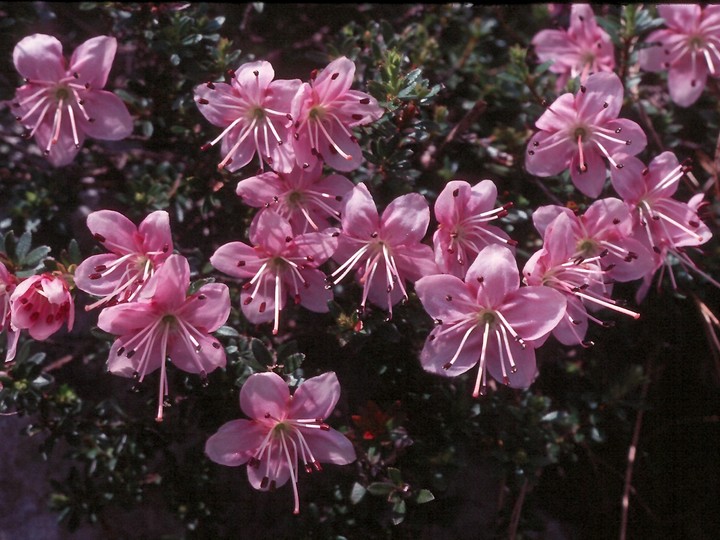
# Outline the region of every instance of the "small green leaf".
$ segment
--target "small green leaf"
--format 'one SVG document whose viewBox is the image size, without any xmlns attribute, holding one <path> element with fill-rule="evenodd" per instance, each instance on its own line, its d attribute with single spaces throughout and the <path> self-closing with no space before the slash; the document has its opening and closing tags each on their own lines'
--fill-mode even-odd
<svg viewBox="0 0 720 540">
<path fill-rule="evenodd" d="M 358 504 L 362 499 L 368 490 L 363 486 L 356 481 L 353 485 L 350 496 L 351 504 Z"/>
<path fill-rule="evenodd" d="M 232 338 L 241 338 L 240 334 L 233 328 L 229 326 L 223 326 L 214 332 L 216 336 Z"/>
<path fill-rule="evenodd" d="M 429 490 L 425 489 L 421 489 L 418 493 L 416 500 L 416 504 L 423 504 L 434 500 L 434 496 Z"/>
<path fill-rule="evenodd" d="M 274 361 L 272 355 L 268 350 L 261 340 L 255 338 L 251 338 L 250 345 L 250 349 L 254 357 L 261 365 L 270 366 L 274 364 Z"/>
<path fill-rule="evenodd" d="M 396 468 L 388 467 L 387 471 L 390 479 L 394 484 L 398 485 L 402 484 L 402 479 L 401 472 L 400 470 Z"/>
<path fill-rule="evenodd" d="M 373 482 L 367 487 L 367 491 L 373 495 L 380 496 L 386 496 L 392 492 L 395 488 L 392 484 L 385 482 Z"/>
</svg>

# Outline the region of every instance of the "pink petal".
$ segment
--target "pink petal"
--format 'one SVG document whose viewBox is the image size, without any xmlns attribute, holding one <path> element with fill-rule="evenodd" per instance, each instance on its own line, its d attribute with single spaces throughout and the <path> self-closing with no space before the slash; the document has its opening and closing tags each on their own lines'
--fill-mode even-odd
<svg viewBox="0 0 720 540">
<path fill-rule="evenodd" d="M 220 82 L 212 83 L 213 88 L 208 87 L 207 82 L 197 86 L 194 89 L 195 101 L 201 114 L 211 123 L 216 126 L 223 127 L 227 127 L 236 119 L 242 116 L 246 111 L 249 105 L 238 93 L 238 91 L 228 84 Z M 208 101 L 208 103 L 200 103 L 200 100 Z"/>
<path fill-rule="evenodd" d="M 668 50 L 672 50 L 674 46 L 685 38 L 682 34 L 678 34 L 672 31 L 666 29 L 662 29 L 651 32 L 645 40 L 645 44 L 658 43 L 658 45 L 651 45 L 643 48 L 638 51 L 638 61 L 641 69 L 646 71 L 655 72 L 659 72 L 668 69 L 667 63 L 671 63 L 677 58 L 677 54 L 669 55 L 664 51 Z"/>
<path fill-rule="evenodd" d="M 481 251 L 468 270 L 466 280 L 472 291 L 476 291 L 477 300 L 479 305 L 491 308 L 501 305 L 506 295 L 518 289 L 520 282 L 516 261 L 511 251 L 506 247 L 499 245 L 489 245 Z"/>
<path fill-rule="evenodd" d="M 420 355 L 420 361 L 423 368 L 427 372 L 449 377 L 457 376 L 467 371 L 477 364 L 480 359 L 482 343 L 482 328 L 478 327 L 472 332 L 457 356 L 455 362 L 447 369 L 443 368 L 455 355 L 460 347 L 466 329 L 452 331 L 442 336 L 434 338 L 444 327 L 440 326 L 432 331 L 425 343 Z"/>
<path fill-rule="evenodd" d="M 688 54 L 677 61 L 672 65 L 668 73 L 668 86 L 671 98 L 678 105 L 682 107 L 688 107 L 697 101 L 705 88 L 707 77 L 707 66 L 704 60 L 699 58 L 693 63 L 692 60 L 692 55 Z"/>
<path fill-rule="evenodd" d="M 584 163 L 587 168 L 585 172 L 580 172 L 580 167 L 579 152 L 573 155 L 570 165 L 570 175 L 573 183 L 579 191 L 591 198 L 597 198 L 603 190 L 607 176 L 607 166 L 603 157 L 599 150 L 587 143 L 584 143 Z"/>
<path fill-rule="evenodd" d="M 387 206 L 382 215 L 381 222 L 381 238 L 391 245 L 420 243 L 425 236 L 430 220 L 430 213 L 428 204 L 424 197 L 417 193 L 410 193 L 396 198 Z"/>
<path fill-rule="evenodd" d="M 362 126 L 377 120 L 382 117 L 384 111 L 379 105 L 376 99 L 370 95 L 364 92 L 352 90 L 348 90 L 345 95 L 342 107 L 342 118 L 347 119 L 349 127 Z"/>
<path fill-rule="evenodd" d="M 632 216 L 628 207 L 624 202 L 616 198 L 610 197 L 598 200 L 591 204 L 582 216 L 581 220 L 589 237 L 607 238 L 609 236 L 628 236 L 632 230 Z"/>
<path fill-rule="evenodd" d="M 262 458 L 262 463 L 257 467 L 249 466 L 246 468 L 249 482 L 256 490 L 266 491 L 270 490 L 270 486 L 265 477 L 267 471 L 268 477 L 273 483 L 274 487 L 281 487 L 290 480 L 290 467 L 286 456 L 280 444 L 276 443 L 271 448 L 269 458 L 267 455 Z M 265 481 L 265 487 L 262 486 Z M 268 460 L 269 464 L 265 465 Z"/>
<path fill-rule="evenodd" d="M 333 290 L 325 288 L 326 283 L 325 279 L 326 277 L 324 273 L 318 270 L 312 269 L 302 270 L 302 275 L 307 284 L 307 287 L 300 287 L 299 296 L 300 294 L 300 304 L 311 311 L 319 313 L 326 313 L 329 311 L 328 302 L 333 299 Z M 291 296 L 295 293 L 288 285 L 285 289 L 290 291 Z"/>
<path fill-rule="evenodd" d="M 236 189 L 236 193 L 242 200 L 242 202 L 250 206 L 258 208 L 273 202 L 273 197 L 277 196 L 287 191 L 287 187 L 276 172 L 270 171 L 255 176 L 244 179 L 238 182 Z"/>
<path fill-rule="evenodd" d="M 668 198 L 674 195 L 679 185 L 680 178 L 676 178 L 674 181 L 670 182 L 665 181 L 672 171 L 677 169 L 679 162 L 677 158 L 673 152 L 667 151 L 657 156 L 650 162 L 649 168 L 649 174 L 641 177 L 643 179 L 648 191 L 652 192 L 654 198 Z"/>
<path fill-rule="evenodd" d="M 343 56 L 334 60 L 321 71 L 313 83 L 313 88 L 322 104 L 330 103 L 342 97 L 350 88 L 353 82 L 355 73 L 355 64 L 347 58 Z"/>
<path fill-rule="evenodd" d="M 98 327 L 103 330 L 112 334 L 123 336 L 135 334 L 141 330 L 150 327 L 161 317 L 151 304 L 136 302 L 128 303 L 120 304 L 103 309 L 98 316 Z"/>
<path fill-rule="evenodd" d="M 573 154 L 577 150 L 577 146 L 564 131 L 550 133 L 543 130 L 533 135 L 528 144 L 525 159 L 525 167 L 529 174 L 541 177 L 553 176 L 566 170 Z"/>
<path fill-rule="evenodd" d="M 565 93 L 558 97 L 539 118 L 535 124 L 536 128 L 542 131 L 554 132 L 566 130 L 577 119 L 577 113 L 575 105 L 575 97 L 570 93 Z"/>
<path fill-rule="evenodd" d="M 614 189 L 627 204 L 635 204 L 642 198 L 646 191 L 646 188 L 642 173 L 645 169 L 645 165 L 638 159 L 632 156 L 624 154 L 618 154 L 613 157 L 618 163 L 624 166 L 621 168 L 611 167 L 611 181 Z"/>
<path fill-rule="evenodd" d="M 341 388 L 335 372 L 327 372 L 318 376 L 312 377 L 303 382 L 294 393 L 287 417 L 291 419 L 325 419 L 329 418 L 339 399 Z"/>
<path fill-rule="evenodd" d="M 322 463 L 329 463 L 337 465 L 345 465 L 356 461 L 356 454 L 352 442 L 343 434 L 333 429 L 327 431 L 315 429 L 305 429 L 301 428 L 302 433 L 316 460 Z"/>
<path fill-rule="evenodd" d="M 210 258 L 211 265 L 216 269 L 224 273 L 237 278 L 251 278 L 256 274 L 267 257 L 260 258 L 256 250 L 250 246 L 241 242 L 230 242 L 219 247 Z"/>
<path fill-rule="evenodd" d="M 398 271 L 403 279 L 413 282 L 422 277 L 441 273 L 435 261 L 433 250 L 429 245 L 419 244 L 398 246 L 392 249 Z"/>
<path fill-rule="evenodd" d="M 265 91 L 273 80 L 276 75 L 272 66 L 268 61 L 261 61 L 245 63 L 236 70 L 236 75 L 233 84 L 242 89 L 242 94 L 250 101 L 257 103 L 262 103 L 265 96 Z"/>
<path fill-rule="evenodd" d="M 240 296 L 241 308 L 243 314 L 252 324 L 260 324 L 274 320 L 275 300 L 275 291 L 276 285 L 275 276 L 265 273 L 260 279 L 258 291 L 250 301 L 252 291 L 254 290 L 257 284 L 253 284 L 251 288 L 242 291 Z M 281 289 L 279 310 L 283 309 L 286 303 L 287 297 L 287 290 Z"/>
<path fill-rule="evenodd" d="M 190 281 L 190 271 L 188 262 L 186 258 L 177 254 L 172 254 L 151 277 L 140 293 L 141 298 L 150 299 L 150 294 L 153 304 L 161 310 L 171 312 L 179 308 L 185 302 L 186 294 Z"/>
<path fill-rule="evenodd" d="M 517 370 L 514 374 L 506 360 L 505 367 L 505 375 L 508 379 L 510 388 L 528 388 L 533 382 L 538 374 L 535 353 L 535 349 L 529 346 L 523 349 L 516 343 L 511 341 L 510 346 Z M 499 382 L 503 382 L 503 372 L 499 354 L 497 354 L 497 345 L 495 345 L 493 354 L 489 355 L 487 362 L 487 370 L 490 375 Z"/>
<path fill-rule="evenodd" d="M 319 138 L 319 146 L 318 150 L 321 154 L 326 164 L 336 170 L 344 172 L 356 170 L 363 163 L 363 158 L 362 151 L 357 141 L 346 133 L 347 127 L 343 128 L 336 121 L 328 122 L 323 123 L 330 137 L 330 140 L 347 156 L 343 156 L 328 140 L 323 134 Z"/>
<path fill-rule="evenodd" d="M 676 4 L 674 5 L 657 5 L 658 14 L 664 19 L 667 26 L 684 33 L 695 29 L 698 25 L 701 19 L 702 9 L 698 4 Z"/>
<path fill-rule="evenodd" d="M 78 110 L 74 113 L 79 128 L 92 138 L 115 141 L 128 137 L 133 132 L 133 120 L 124 102 L 117 96 L 110 92 L 101 90 L 87 92 L 83 95 L 84 107 L 93 122 L 88 122 Z"/>
<path fill-rule="evenodd" d="M 539 233 L 541 237 L 545 237 L 547 227 L 559 214 L 567 214 L 571 217 L 575 217 L 571 209 L 563 206 L 553 205 L 548 205 L 539 207 L 533 211 L 532 216 L 533 223 L 536 229 Z"/>
<path fill-rule="evenodd" d="M 183 339 L 180 334 L 181 330 L 177 329 L 176 331 L 170 334 L 168 344 L 168 354 L 172 362 L 177 368 L 189 373 L 199 374 L 203 372 L 207 374 L 218 368 L 226 366 L 226 358 L 224 349 L 214 337 L 206 335 L 193 335 L 199 344 L 200 349 L 199 352 L 194 344 Z"/>
<path fill-rule="evenodd" d="M 469 314 L 480 309 L 476 307 L 475 299 L 464 282 L 455 276 L 449 275 L 434 275 L 419 279 L 415 284 L 415 290 L 425 310 L 431 318 L 446 321 L 454 321 L 462 319 Z"/>
<path fill-rule="evenodd" d="M 608 151 L 611 156 L 616 153 L 626 153 L 634 156 L 644 150 L 647 144 L 647 138 L 641 127 L 636 123 L 631 120 L 620 118 L 608 121 L 604 125 L 605 128 L 615 132 L 621 128 L 621 134 L 616 135 L 622 142 L 616 143 L 599 139 Z M 626 143 L 630 140 L 630 144 Z"/>
<path fill-rule="evenodd" d="M 338 244 L 339 230 L 336 228 L 328 228 L 320 232 L 311 232 L 299 235 L 295 238 L 294 242 L 300 256 L 306 258 L 310 257 L 311 263 L 314 268 L 326 262 L 335 252 Z"/>
<path fill-rule="evenodd" d="M 287 251 L 288 238 L 293 239 L 293 234 L 292 229 L 287 220 L 271 209 L 266 209 L 253 224 L 250 229 L 249 234 L 250 239 L 254 244 L 262 246 L 269 254 L 276 255 L 281 255 Z"/>
<path fill-rule="evenodd" d="M 224 167 L 231 172 L 235 172 L 248 164 L 252 160 L 256 153 L 256 146 L 252 134 L 247 135 L 248 122 L 241 122 L 231 129 L 222 140 L 221 145 L 221 154 L 224 160 L 228 155 L 231 160 Z M 242 139 L 242 140 L 236 148 L 236 144 Z"/>
<path fill-rule="evenodd" d="M 87 225 L 90 231 L 97 240 L 108 250 L 119 255 L 139 252 L 140 248 L 137 236 L 137 228 L 128 218 L 118 212 L 110 210 L 102 210 L 90 213 L 87 218 Z"/>
<path fill-rule="evenodd" d="M 563 318 L 552 332 L 556 339 L 565 345 L 571 346 L 580 344 L 584 341 L 588 327 L 588 319 L 587 312 L 581 300 L 573 295 L 567 295 L 566 299 L 567 303 L 567 315 Z M 575 323 L 571 323 L 571 318 Z"/>
<path fill-rule="evenodd" d="M 523 340 L 529 341 L 539 339 L 550 333 L 565 315 L 566 305 L 566 300 L 563 294 L 549 287 L 537 286 L 527 286 L 509 294 L 504 303 L 499 309 L 510 325 Z"/>
<path fill-rule="evenodd" d="M 30 80 L 42 80 L 57 81 L 65 76 L 65 61 L 62 51 L 62 45 L 55 37 L 43 34 L 33 34 L 22 39 L 15 47 L 13 51 L 13 62 L 21 76 Z"/>
<path fill-rule="evenodd" d="M 238 466 L 244 464 L 253 456 L 260 446 L 268 430 L 264 425 L 244 419 L 238 419 L 223 424 L 217 432 L 209 437 L 205 445 L 205 453 L 214 462 L 227 466 Z"/>
<path fill-rule="evenodd" d="M 68 70 L 70 72 L 77 72 L 79 76 L 78 81 L 81 84 L 89 83 L 92 89 L 99 89 L 104 88 L 108 78 L 117 49 L 117 41 L 114 37 L 104 36 L 97 36 L 86 41 L 77 47 L 72 56 Z"/>
<path fill-rule="evenodd" d="M 619 77 L 614 72 L 600 72 L 589 76 L 585 82 L 585 92 L 579 91 L 576 96 L 575 103 L 578 113 L 578 118 L 595 123 L 598 123 L 617 118 L 621 109 L 624 95 L 624 87 Z"/>
<path fill-rule="evenodd" d="M 108 371 L 113 374 L 129 378 L 134 377 L 136 373 L 147 375 L 160 368 L 163 362 L 165 362 L 164 352 L 161 348 L 162 343 L 161 336 L 155 333 L 152 339 L 146 342 L 141 346 L 136 346 L 135 353 L 128 359 L 128 345 L 129 341 L 133 336 L 129 335 L 118 338 L 112 345 L 109 353 L 107 365 Z M 145 358 L 145 364 L 141 363 Z"/>
<path fill-rule="evenodd" d="M 380 226 L 380 220 L 375 203 L 367 188 L 363 182 L 354 187 L 350 193 L 343 211 L 342 223 L 343 235 L 347 235 L 365 241 L 369 241 L 373 233 L 379 232 Z"/>
<path fill-rule="evenodd" d="M 288 409 L 291 405 L 289 389 L 282 377 L 273 372 L 253 373 L 243 385 L 240 392 L 240 405 L 243 412 L 252 419 L 265 419 L 267 414 L 271 418 L 280 421 L 287 418 Z"/>
<path fill-rule="evenodd" d="M 65 119 L 62 123 L 57 143 L 51 144 L 49 152 L 46 156 L 47 160 L 55 167 L 62 167 L 71 163 L 80 150 L 75 144 L 70 123 L 65 113 L 64 115 Z M 36 132 L 34 137 L 39 148 L 44 152 L 48 148 L 48 144 L 55 135 L 52 124 L 53 116 L 47 117 L 41 123 Z M 78 143 L 81 148 L 85 138 L 84 132 L 78 131 Z"/>
<path fill-rule="evenodd" d="M 195 328 L 201 329 L 205 332 L 213 332 L 222 326 L 226 322 L 230 312 L 230 304 L 229 289 L 225 284 L 217 283 L 210 283 L 203 286 L 194 294 L 186 299 L 182 307 L 176 311 L 176 315 Z"/>
<path fill-rule="evenodd" d="M 139 224 L 138 231 L 142 237 L 143 253 L 155 252 L 151 258 L 157 263 L 166 260 L 172 253 L 173 245 L 169 219 L 169 214 L 165 211 L 160 210 L 151 213 Z"/>
</svg>

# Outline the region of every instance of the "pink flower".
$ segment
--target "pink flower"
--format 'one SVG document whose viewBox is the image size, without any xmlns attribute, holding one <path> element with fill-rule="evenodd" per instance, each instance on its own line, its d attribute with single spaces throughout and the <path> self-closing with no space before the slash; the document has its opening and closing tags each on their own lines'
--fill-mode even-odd
<svg viewBox="0 0 720 540">
<path fill-rule="evenodd" d="M 640 127 L 633 121 L 617 118 L 621 108 L 624 93 L 622 83 L 615 73 L 598 73 L 589 76 L 585 84 L 575 96 L 569 93 L 561 95 L 535 123 L 539 131 L 531 139 L 528 145 L 526 168 L 529 173 L 541 177 L 553 176 L 569 168 L 572 182 L 582 193 L 594 198 L 602 192 L 607 175 L 607 168 L 603 158 L 607 159 L 613 166 L 617 165 L 611 155 L 621 151 L 634 156 L 646 147 L 646 136 Z"/>
<path fill-rule="evenodd" d="M 11 326 L 19 330 L 27 329 L 31 337 L 39 341 L 43 341 L 59 330 L 66 321 L 68 330 L 72 330 L 74 319 L 74 303 L 65 279 L 60 275 L 48 273 L 38 274 L 23 280 L 17 285 L 10 298 Z"/>
<path fill-rule="evenodd" d="M 611 38 L 603 29 L 598 26 L 591 6 L 587 4 L 573 4 L 571 8 L 570 23 L 568 30 L 544 30 L 535 35 L 532 41 L 536 53 L 540 62 L 552 61 L 549 71 L 558 74 L 557 83 L 557 90 L 561 91 L 566 85 L 570 78 L 580 77 L 580 82 L 584 83 L 590 74 L 598 72 L 612 72 L 615 66 L 614 49 Z"/>
<path fill-rule="evenodd" d="M 54 37 L 42 34 L 34 34 L 23 39 L 14 47 L 13 58 L 16 69 L 25 79 L 25 84 L 17 90 L 13 107 L 17 118 L 28 130 L 27 137 L 35 136 L 36 141 L 54 166 L 62 166 L 71 163 L 87 136 L 103 140 L 119 140 L 129 136 L 133 128 L 132 119 L 123 101 L 112 93 L 104 90 L 116 51 L 117 43 L 115 37 L 99 36 L 82 43 L 74 52 L 68 65 L 63 55 L 61 43 Z"/>
<path fill-rule="evenodd" d="M 362 152 L 357 140 L 350 128 L 368 124 L 380 118 L 384 112 L 374 98 L 366 93 L 350 89 L 355 73 L 355 64 L 345 56 L 332 61 L 319 75 L 314 71 L 310 83 L 303 83 L 292 103 L 292 116 L 295 120 L 293 144 L 298 164 L 302 166 L 312 165 L 316 160 L 323 161 L 332 168 L 342 171 L 349 171 L 359 168 L 362 158 Z"/>
<path fill-rule="evenodd" d="M 3 263 L 0 262 L 0 333 L 4 331 L 7 333 L 7 347 L 5 362 L 10 361 L 14 359 L 16 353 L 17 345 L 20 333 L 11 323 L 11 296 L 17 285 L 18 281 L 15 275 L 9 272 Z"/>
<path fill-rule="evenodd" d="M 553 330 L 553 334 L 563 344 L 588 346 L 592 343 L 584 341 L 589 319 L 604 326 L 610 325 L 588 313 L 586 305 L 592 309 L 607 308 L 637 319 L 639 314 L 623 307 L 610 297 L 612 289 L 610 274 L 614 263 L 607 262 L 601 265 L 609 255 L 609 248 L 602 248 L 601 240 L 591 237 L 583 238 L 578 243 L 578 231 L 579 219 L 571 213 L 560 212 L 544 229 L 544 246 L 529 259 L 523 270 L 525 282 L 531 286 L 545 286 L 556 290 L 565 295 L 567 302 L 567 309 L 563 318 Z M 628 264 L 635 260 L 628 256 Z M 608 217 L 609 223 L 614 218 Z"/>
<path fill-rule="evenodd" d="M 574 261 L 578 264 L 593 260 L 598 267 L 603 263 L 604 273 L 612 280 L 622 282 L 632 281 L 643 276 L 653 266 L 652 255 L 644 244 L 631 237 L 634 229 L 632 215 L 627 205 L 621 200 L 614 198 L 605 198 L 594 201 L 581 216 L 566 207 L 551 205 L 540 207 L 533 212 L 533 221 L 539 233 L 547 242 L 546 232 L 550 224 L 561 214 L 565 214 L 569 220 L 565 226 L 556 230 L 562 230 L 565 236 L 563 243 L 568 245 L 562 249 L 567 252 L 566 259 L 560 262 Z"/>
<path fill-rule="evenodd" d="M 342 229 L 337 250 L 332 258 L 341 265 L 331 275 L 336 284 L 357 267 L 357 278 L 364 288 L 359 309 L 364 310 L 368 300 L 377 306 L 386 307 L 392 317 L 392 306 L 407 296 L 405 281 L 413 282 L 425 275 L 439 273 L 431 247 L 421 243 L 429 224 L 430 216 L 428 204 L 422 195 L 413 193 L 398 197 L 388 205 L 380 218 L 375 202 L 364 184 L 360 182 L 353 190 L 347 199 L 342 218 Z"/>
<path fill-rule="evenodd" d="M 157 269 L 172 253 L 173 246 L 168 213 L 164 211 L 157 211 L 148 215 L 138 227 L 120 213 L 109 210 L 102 210 L 88 214 L 87 225 L 93 235 L 110 253 L 91 256 L 79 264 L 75 272 L 75 283 L 80 290 L 103 298 L 85 308 L 89 310 L 104 304 L 132 301 Z"/>
<path fill-rule="evenodd" d="M 250 227 L 250 241 L 256 245 L 250 246 L 242 242 L 232 242 L 219 247 L 210 259 L 211 264 L 221 272 L 237 278 L 251 280 L 244 284 L 241 296 L 241 309 L 250 322 L 257 324 L 274 320 L 273 335 L 279 332 L 279 313 L 284 308 L 288 294 L 294 299 L 295 304 L 299 304 L 312 311 L 322 313 L 328 312 L 327 302 L 333 298 L 332 291 L 325 289 L 325 274 L 317 268 L 333 254 L 337 244 L 338 230 L 330 228 L 320 232 L 311 232 L 295 236 L 288 221 L 272 210 L 263 211 Z"/>
<path fill-rule="evenodd" d="M 547 287 L 529 286 L 520 288 L 520 279 L 512 252 L 506 247 L 494 243 L 483 249 L 469 268 L 464 281 L 453 275 L 433 275 L 419 279 L 415 286 L 416 292 L 426 311 L 435 321 L 436 327 L 427 338 L 419 359 L 425 371 L 446 376 L 457 376 L 480 364 L 473 392 L 474 398 L 485 392 L 487 372 L 497 380 L 516 388 L 526 388 L 534 381 L 537 372 L 534 348 L 549 334 L 565 315 L 566 301 L 562 294 Z"/>
<path fill-rule="evenodd" d="M 140 383 L 147 374 L 160 368 L 159 397 L 156 421 L 162 421 L 163 402 L 168 390 L 166 363 L 168 356 L 177 368 L 190 373 L 199 373 L 204 379 L 209 372 L 226 364 L 225 352 L 220 343 L 210 334 L 224 324 L 229 316 L 230 304 L 228 288 L 225 284 L 212 283 L 204 285 L 194 294 L 187 296 L 190 279 L 189 265 L 184 257 L 175 254 L 170 256 L 150 279 L 136 301 L 107 307 L 99 314 L 98 325 L 102 330 L 118 336 L 111 348 L 108 360 L 108 370 L 117 375 L 136 378 Z"/>
<path fill-rule="evenodd" d="M 497 189 L 492 180 L 484 180 L 471 187 L 466 181 L 449 181 L 436 200 L 433 210 L 439 226 L 433 236 L 435 260 L 442 273 L 449 273 L 462 279 L 470 263 L 485 246 L 495 243 L 513 246 L 517 244 L 501 229 L 488 223 L 494 220 L 506 216 L 512 202 L 495 209 Z"/>
<path fill-rule="evenodd" d="M 329 220 L 338 220 L 344 199 L 354 186 L 352 182 L 343 176 L 335 174 L 322 177 L 322 165 L 316 162 L 316 166 L 305 169 L 297 166 L 289 173 L 266 172 L 240 181 L 237 186 L 236 193 L 247 204 L 253 207 L 268 208 L 275 211 L 289 222 L 294 232 L 299 234 L 313 230 L 317 231 L 331 226 Z"/>
<path fill-rule="evenodd" d="M 671 99 L 680 106 L 687 107 L 693 104 L 700 96 L 706 84 L 708 74 L 713 77 L 720 77 L 720 5 L 709 5 L 704 8 L 696 4 L 678 4 L 676 5 L 661 5 L 656 8 L 668 28 L 653 31 L 646 39 L 647 48 L 640 49 L 638 58 L 641 69 L 653 72 L 668 70 L 668 86 Z"/>
<path fill-rule="evenodd" d="M 291 396 L 287 385 L 280 376 L 272 372 L 251 374 L 240 390 L 240 405 L 242 410 L 251 420 L 237 419 L 226 423 L 208 439 L 205 448 L 206 455 L 216 463 L 228 466 L 237 466 L 248 463 L 247 472 L 251 485 L 258 490 L 272 490 L 285 484 L 288 480 L 292 481 L 294 500 L 293 514 L 299 514 L 298 481 L 301 463 L 306 472 L 321 471 L 321 463 L 344 465 L 355 461 L 356 455 L 351 442 L 343 435 L 326 424 L 323 420 L 330 416 L 340 396 L 340 387 L 335 373 L 331 372 L 307 379 Z"/>
<path fill-rule="evenodd" d="M 300 85 L 300 80 L 274 80 L 275 73 L 271 63 L 264 61 L 245 63 L 235 71 L 229 71 L 230 83 L 210 82 L 195 87 L 195 99 L 200 111 L 212 124 L 224 128 L 221 134 L 202 148 L 206 149 L 222 140 L 222 152 L 225 156 L 218 165 L 218 169 L 227 168 L 231 173 L 248 164 L 257 152 L 261 171 L 265 162 L 276 171 L 290 173 L 294 164 L 294 155 L 289 139 L 289 128 L 292 124 L 290 113 L 291 102 Z"/>
<path fill-rule="evenodd" d="M 697 207 L 702 196 L 695 198 L 689 203 L 683 203 L 673 198 L 681 177 L 690 169 L 684 164 L 680 164 L 673 152 L 664 152 L 652 160 L 648 168 L 636 157 L 621 154 L 614 157 L 625 166 L 612 172 L 612 186 L 630 207 L 634 215 L 635 236 L 653 251 L 655 263 L 645 276 L 645 285 L 638 297 L 642 297 L 655 271 L 663 265 L 670 254 L 676 258 L 683 266 L 701 275 L 720 288 L 718 282 L 698 268 L 682 248 L 701 245 L 707 242 L 712 235 L 709 229 L 698 216 Z M 674 276 L 670 275 L 674 284 Z"/>
</svg>

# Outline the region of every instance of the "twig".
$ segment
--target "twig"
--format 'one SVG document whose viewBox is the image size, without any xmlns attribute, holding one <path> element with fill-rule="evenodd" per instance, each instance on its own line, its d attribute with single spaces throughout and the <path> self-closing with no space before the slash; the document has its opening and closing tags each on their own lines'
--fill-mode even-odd
<svg viewBox="0 0 720 540">
<path fill-rule="evenodd" d="M 649 358 L 645 367 L 646 378 L 641 389 L 641 406 L 636 417 L 631 444 L 628 450 L 628 463 L 626 469 L 622 503 L 622 510 L 620 532 L 619 536 L 620 540 L 625 540 L 627 531 L 629 500 L 634 465 L 636 457 L 640 431 L 644 414 L 643 405 L 647 396 L 648 390 L 651 380 L 650 374 L 651 364 Z"/>
<path fill-rule="evenodd" d="M 529 481 L 527 477 L 524 481 L 512 511 L 509 528 L 508 535 L 509 540 L 515 540 L 524 502 L 525 496 L 528 490 Z"/>
</svg>

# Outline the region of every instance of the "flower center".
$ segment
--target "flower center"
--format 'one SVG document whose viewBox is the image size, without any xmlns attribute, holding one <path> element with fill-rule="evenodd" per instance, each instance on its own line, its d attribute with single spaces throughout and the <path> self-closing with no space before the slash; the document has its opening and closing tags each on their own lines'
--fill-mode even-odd
<svg viewBox="0 0 720 540">
<path fill-rule="evenodd" d="M 579 137 L 582 141 L 586 141 L 585 140 L 588 135 L 588 132 L 586 128 L 581 126 L 575 129 L 573 139 L 574 141 L 578 139 Z"/>
<path fill-rule="evenodd" d="M 296 208 L 300 206 L 303 201 L 303 193 L 298 191 L 291 191 L 287 196 L 286 200 L 289 205 Z"/>
<path fill-rule="evenodd" d="M 589 238 L 585 238 L 578 242 L 576 248 L 579 255 L 586 258 L 594 256 L 598 251 L 598 244 L 594 240 Z"/>
</svg>

